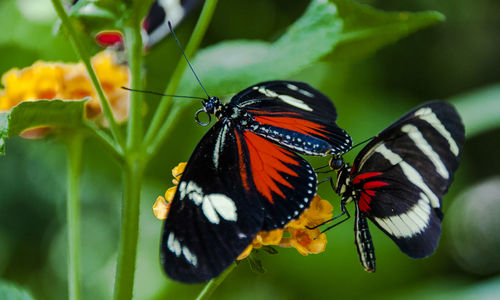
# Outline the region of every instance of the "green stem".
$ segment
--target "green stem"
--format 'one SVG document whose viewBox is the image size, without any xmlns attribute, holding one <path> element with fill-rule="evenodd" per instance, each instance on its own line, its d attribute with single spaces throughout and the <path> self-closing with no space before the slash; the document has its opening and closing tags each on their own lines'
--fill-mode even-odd
<svg viewBox="0 0 500 300">
<path fill-rule="evenodd" d="M 218 0 L 206 0 L 199 18 L 192 35 L 184 51 L 187 57 L 192 57 L 198 48 L 204 36 L 212 18 Z M 172 106 L 172 99 L 167 97 L 163 97 L 160 103 L 145 137 L 145 144 L 149 149 L 149 145 L 153 144 L 158 145 L 164 140 L 166 136 L 159 136 L 158 133 L 161 126 L 165 127 L 164 122 L 165 117 Z M 187 65 L 186 61 L 181 57 L 172 76 L 169 84 L 164 94 L 175 94 Z"/>
<path fill-rule="evenodd" d="M 123 29 L 128 57 L 129 66 L 131 74 L 131 88 L 139 90 L 143 89 L 142 65 L 143 61 L 142 48 L 142 40 L 140 30 L 140 19 L 135 13 L 135 17 L 131 20 L 130 25 L 125 26 Z M 128 123 L 127 148 L 134 151 L 139 149 L 143 133 L 142 131 L 143 93 L 130 93 L 130 110 Z"/>
<path fill-rule="evenodd" d="M 226 278 L 233 270 L 237 265 L 236 263 L 233 263 L 222 273 L 217 277 L 209 281 L 200 293 L 196 299 L 198 300 L 207 299 L 208 299 L 217 288 Z"/>
<path fill-rule="evenodd" d="M 148 158 L 154 156 L 156 152 L 160 149 L 161 144 L 163 141 L 170 133 L 175 128 L 174 124 L 180 119 L 181 113 L 185 108 L 190 107 L 182 103 L 177 103 L 170 112 L 169 116 L 167 118 L 158 133 L 159 136 L 164 137 L 153 140 L 152 144 L 146 149 L 146 154 Z"/>
<path fill-rule="evenodd" d="M 80 203 L 79 190 L 80 178 L 82 167 L 82 149 L 84 137 L 81 133 L 76 133 L 66 139 L 68 154 L 67 181 L 67 217 L 68 239 L 68 285 L 69 299 L 75 300 L 79 300 L 81 295 L 80 282 L 80 231 Z"/>
<path fill-rule="evenodd" d="M 117 268 L 115 278 L 114 299 L 119 300 L 127 300 L 132 298 L 134 282 L 134 277 L 136 261 L 137 244 L 139 227 L 140 195 L 144 165 L 143 161 L 136 159 L 127 161 L 124 171 L 124 192 L 122 208 L 122 221 L 120 233 L 120 241 Z"/>
<path fill-rule="evenodd" d="M 119 163 L 123 162 L 123 153 L 121 148 L 117 147 L 116 146 L 114 140 L 113 140 L 106 134 L 101 130 L 99 129 L 95 123 L 85 120 L 84 123 L 84 127 L 85 131 L 94 137 L 116 158 Z"/>
<path fill-rule="evenodd" d="M 82 61 L 86 69 L 94 87 L 99 97 L 100 103 L 105 117 L 109 124 L 112 134 L 119 145 L 123 147 L 123 139 L 116 121 L 113 114 L 108 100 L 105 95 L 95 72 L 91 64 L 91 57 L 84 44 L 70 20 L 60 0 L 52 0 L 53 5 L 66 30 L 67 30 L 69 37 L 78 55 Z"/>
</svg>

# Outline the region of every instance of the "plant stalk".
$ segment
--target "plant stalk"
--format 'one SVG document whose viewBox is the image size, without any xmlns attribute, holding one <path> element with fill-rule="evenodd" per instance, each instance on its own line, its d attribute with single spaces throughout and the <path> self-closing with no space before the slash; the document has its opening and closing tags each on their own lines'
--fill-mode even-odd
<svg viewBox="0 0 500 300">
<path fill-rule="evenodd" d="M 140 20 L 136 14 L 135 19 L 131 19 L 130 25 L 125 26 L 123 29 L 128 57 L 129 66 L 131 75 L 131 80 L 130 84 L 132 89 L 143 90 L 142 63 L 143 65 L 142 44 L 142 39 L 140 31 Z M 143 101 L 144 97 L 144 93 L 130 93 L 129 117 L 127 131 L 127 148 L 133 151 L 139 150 L 143 132 L 142 115 L 144 103 Z"/>
<path fill-rule="evenodd" d="M 80 267 L 81 259 L 80 255 L 81 245 L 80 201 L 79 189 L 80 181 L 80 177 L 82 169 L 82 150 L 84 137 L 81 133 L 77 133 L 66 139 L 68 163 L 67 164 L 67 219 L 68 241 L 68 287 L 69 299 L 74 300 L 79 300 L 81 295 L 80 276 Z"/>
<path fill-rule="evenodd" d="M 236 263 L 232 263 L 226 270 L 217 277 L 209 281 L 200 293 L 196 299 L 199 300 L 209 299 L 209 298 L 212 294 L 218 287 L 234 269 L 237 265 Z"/>
<path fill-rule="evenodd" d="M 192 57 L 198 48 L 207 30 L 213 15 L 218 0 L 206 0 L 205 2 L 200 16 L 184 52 L 188 58 Z M 173 103 L 172 99 L 168 97 L 163 97 L 161 101 L 145 136 L 145 144 L 148 149 L 152 145 L 159 145 L 164 140 L 166 136 L 159 136 L 158 133 L 161 127 L 170 126 L 165 124 L 165 118 Z M 175 94 L 187 65 L 186 61 L 181 57 L 172 76 L 168 86 L 165 91 L 165 94 Z M 151 152 L 155 152 L 154 148 Z"/>
<path fill-rule="evenodd" d="M 136 262 L 137 244 L 139 228 L 140 198 L 142 179 L 144 169 L 143 162 L 138 160 L 127 161 L 124 171 L 124 191 L 122 209 L 122 221 L 120 233 L 120 241 L 114 290 L 114 299 L 119 300 L 125 300 L 132 299 L 134 282 L 134 277 Z"/>
<path fill-rule="evenodd" d="M 91 64 L 91 57 L 73 25 L 60 0 L 51 0 L 56 11 L 65 29 L 66 29 L 70 39 L 79 57 L 83 63 L 86 69 L 94 87 L 98 95 L 103 113 L 108 123 L 113 136 L 120 146 L 123 147 L 123 138 L 117 123 L 112 112 L 110 104 L 104 93 L 96 74 Z"/>
<path fill-rule="evenodd" d="M 86 133 L 92 136 L 98 140 L 115 158 L 120 164 L 124 161 L 122 149 L 116 147 L 115 142 L 112 138 L 99 129 L 96 124 L 90 121 L 85 120 L 83 129 L 87 132 Z"/>
</svg>

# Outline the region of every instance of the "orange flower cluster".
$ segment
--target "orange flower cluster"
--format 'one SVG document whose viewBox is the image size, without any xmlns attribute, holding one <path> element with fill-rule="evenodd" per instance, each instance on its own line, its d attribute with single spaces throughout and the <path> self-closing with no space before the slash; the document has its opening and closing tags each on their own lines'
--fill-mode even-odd
<svg viewBox="0 0 500 300">
<path fill-rule="evenodd" d="M 320 228 L 310 229 L 306 227 L 312 227 L 332 218 L 332 213 L 333 207 L 328 201 L 321 199 L 317 194 L 311 202 L 310 207 L 304 211 L 298 219 L 290 221 L 283 229 L 277 229 L 270 231 L 262 231 L 258 233 L 251 244 L 243 251 L 237 259 L 241 260 L 247 257 L 251 253 L 252 249 L 257 249 L 267 245 L 272 245 L 287 248 L 294 247 L 301 255 L 316 254 L 320 253 L 325 250 L 327 241 L 325 233 L 321 233 Z M 153 209 L 155 216 L 159 219 L 166 219 L 170 207 L 170 203 L 173 199 L 177 186 L 169 188 L 166 192 L 164 197 L 159 195 L 154 205 Z M 181 163 L 172 170 L 174 178 L 173 182 L 176 186 L 187 163 Z"/>
<path fill-rule="evenodd" d="M 37 61 L 32 66 L 22 69 L 12 69 L 3 75 L 1 80 L 5 89 L 0 90 L 0 111 L 7 111 L 21 102 L 43 99 L 78 100 L 87 97 L 91 98 L 86 104 L 86 113 L 88 119 L 97 119 L 101 112 L 100 103 L 82 62 L 77 64 Z M 92 63 L 104 91 L 111 105 L 117 121 L 122 121 L 127 118 L 128 108 L 128 92 L 120 88 L 128 83 L 129 73 L 127 67 L 116 63 L 115 54 L 111 51 L 102 51 L 92 58 Z"/>
</svg>

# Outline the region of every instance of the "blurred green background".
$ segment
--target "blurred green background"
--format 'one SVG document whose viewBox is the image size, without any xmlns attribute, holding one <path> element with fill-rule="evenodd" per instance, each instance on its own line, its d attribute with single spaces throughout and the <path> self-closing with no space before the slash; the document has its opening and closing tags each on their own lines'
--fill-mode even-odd
<svg viewBox="0 0 500 300">
<path fill-rule="evenodd" d="M 241 264 L 214 294 L 214 299 L 325 299 L 329 298 L 432 299 L 500 299 L 500 187 L 498 150 L 500 146 L 500 130 L 492 128 L 467 138 L 461 166 L 449 193 L 444 197 L 443 233 L 438 251 L 428 259 L 414 260 L 406 257 L 387 236 L 371 225 L 377 257 L 377 273 L 365 273 L 358 262 L 351 220 L 328 232 L 328 244 L 325 253 L 304 257 L 292 249 L 279 249 L 279 255 L 261 255 L 267 273 L 254 274 L 246 262 Z M 448 17 L 445 22 L 421 31 L 379 51 L 368 59 L 346 62 L 325 59 L 286 79 L 306 81 L 332 98 L 339 113 L 338 124 L 349 131 L 356 143 L 377 133 L 414 106 L 432 99 L 480 102 L 487 97 L 493 105 L 500 106 L 500 60 L 500 2 L 494 0 L 414 1 L 362 1 L 379 9 L 416 11 L 436 10 Z M 8 141 L 6 157 L 0 157 L 0 278 L 24 286 L 38 299 L 66 299 L 65 149 L 55 140 L 32 141 L 15 138 Z M 83 260 L 84 299 L 107 299 L 111 297 L 120 222 L 121 177 L 118 167 L 96 142 L 90 141 L 86 144 L 82 192 Z M 202 286 L 177 284 L 166 279 L 159 266 L 159 241 L 162 223 L 153 216 L 151 207 L 155 199 L 171 186 L 171 170 L 178 162 L 187 160 L 196 144 L 207 129 L 196 125 L 192 116 L 199 107 L 193 104 L 149 167 L 143 192 L 140 235 L 135 294 L 136 299 L 189 299 L 197 295 Z M 37 60 L 76 61 L 76 56 L 66 38 L 53 35 L 55 15 L 49 0 L 1 0 L 0 8 L 0 73 L 30 65 Z M 308 1 L 266 0 L 242 1 L 221 0 L 202 47 L 229 39 L 251 39 L 274 40 L 303 13 Z M 162 91 L 179 57 L 179 50 L 170 38 L 149 51 L 145 67 L 149 89 Z M 200 11 L 196 11 L 176 29 L 180 39 L 185 43 Z M 320 188 L 320 195 L 332 201 L 337 212 L 339 199 L 325 183 Z M 149 117 L 159 98 L 149 97 Z M 314 166 L 325 165 L 326 159 L 310 159 Z M 346 155 L 348 161 L 352 160 L 358 149 Z M 476 92 L 486 88 L 488 92 Z"/>
</svg>

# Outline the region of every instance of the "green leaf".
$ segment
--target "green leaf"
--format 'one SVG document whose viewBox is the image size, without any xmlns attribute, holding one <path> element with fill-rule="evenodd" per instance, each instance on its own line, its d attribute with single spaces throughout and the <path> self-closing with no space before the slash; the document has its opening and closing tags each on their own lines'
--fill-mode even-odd
<svg viewBox="0 0 500 300">
<path fill-rule="evenodd" d="M 199 76 L 211 94 L 224 95 L 244 88 L 261 81 L 286 77 L 299 71 L 330 52 L 338 41 L 342 28 L 342 21 L 337 14 L 336 8 L 332 3 L 316 0 L 311 2 L 304 15 L 300 18 L 274 43 L 259 41 L 239 40 L 223 42 L 200 51 L 193 62 Z M 201 90 L 189 69 L 184 74 L 179 90 L 186 94 L 191 95 Z"/>
<path fill-rule="evenodd" d="M 443 20 L 444 16 L 436 12 L 411 13 L 403 12 L 385 12 L 348 0 L 330 0 L 332 1 L 313 0 L 303 15 L 276 41 L 272 43 L 262 41 L 238 40 L 223 42 L 199 51 L 193 62 L 197 72 L 211 95 L 227 95 L 261 81 L 285 78 L 294 74 L 331 53 L 328 59 L 339 60 L 358 58 L 372 53 L 381 47 L 408 35 L 417 30 Z M 184 94 L 193 95 L 201 91 L 189 68 L 183 75 L 179 91 Z"/>
<path fill-rule="evenodd" d="M 500 128 L 500 84 L 496 84 L 488 87 L 465 94 L 454 97 L 449 101 L 454 105 L 462 118 L 465 126 L 467 138 L 469 138 L 489 130 Z"/>
<path fill-rule="evenodd" d="M 5 141 L 8 137 L 8 114 L 6 113 L 0 113 L 0 155 L 4 155 L 5 153 Z"/>
<path fill-rule="evenodd" d="M 0 299 L 19 300 L 32 300 L 34 299 L 30 293 L 24 289 L 16 285 L 4 281 L 0 281 Z"/>
<path fill-rule="evenodd" d="M 276 254 L 278 254 L 278 250 L 275 248 L 271 246 L 263 246 L 261 249 L 261 250 L 273 255 Z"/>
<path fill-rule="evenodd" d="M 339 43 L 331 55 L 331 59 L 346 61 L 344 60 L 358 59 L 368 55 L 374 52 L 382 47 L 395 42 L 400 39 L 416 31 L 440 22 L 444 21 L 445 17 L 440 13 L 432 11 L 414 13 L 404 12 L 387 12 L 375 9 L 369 6 L 360 4 L 354 1 L 348 0 L 329 0 L 337 6 L 338 14 L 343 21 L 344 25 Z"/>
<path fill-rule="evenodd" d="M 251 270 L 255 273 L 262 274 L 266 273 L 267 271 L 263 266 L 262 261 L 256 257 L 254 253 L 251 253 L 247 258 L 248 261 L 250 265 Z"/>
<path fill-rule="evenodd" d="M 122 28 L 124 24 L 138 15 L 141 20 L 147 13 L 154 0 L 127 1 L 109 0 L 79 0 L 75 5 L 71 6 L 69 13 L 71 17 L 80 21 L 85 30 L 95 35 L 97 32 L 104 30 L 118 30 Z"/>
<path fill-rule="evenodd" d="M 15 136 L 28 129 L 33 128 L 46 126 L 65 127 L 77 127 L 82 125 L 84 120 L 85 106 L 86 99 L 84 100 L 72 100 L 68 101 L 60 100 L 46 100 L 28 101 L 22 102 L 16 106 L 8 113 L 0 114 L 0 155 L 5 154 L 5 140 L 9 137 Z"/>
<path fill-rule="evenodd" d="M 96 18 L 109 19 L 111 20 L 116 17 L 112 10 L 112 6 L 110 7 L 101 1 L 80 0 L 71 7 L 69 14 L 74 17 L 83 17 Z"/>
<path fill-rule="evenodd" d="M 99 32 L 105 30 L 119 30 L 126 19 L 130 17 L 130 12 L 134 11 L 128 7 L 132 4 L 121 1 L 105 0 L 79 0 L 76 4 L 70 7 L 69 16 L 78 23 L 80 28 L 86 32 L 91 38 Z"/>
</svg>

